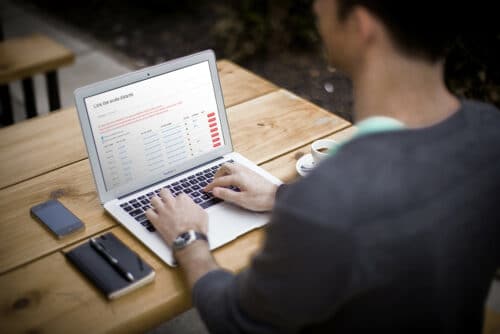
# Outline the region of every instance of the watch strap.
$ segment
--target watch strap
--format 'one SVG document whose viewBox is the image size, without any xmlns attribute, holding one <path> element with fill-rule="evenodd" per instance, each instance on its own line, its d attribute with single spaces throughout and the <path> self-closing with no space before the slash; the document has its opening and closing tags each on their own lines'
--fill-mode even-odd
<svg viewBox="0 0 500 334">
<path fill-rule="evenodd" d="M 188 231 L 182 233 L 174 240 L 173 245 L 173 250 L 176 251 L 183 249 L 197 240 L 203 240 L 208 242 L 208 237 L 203 233 L 192 230 L 188 230 Z"/>
</svg>

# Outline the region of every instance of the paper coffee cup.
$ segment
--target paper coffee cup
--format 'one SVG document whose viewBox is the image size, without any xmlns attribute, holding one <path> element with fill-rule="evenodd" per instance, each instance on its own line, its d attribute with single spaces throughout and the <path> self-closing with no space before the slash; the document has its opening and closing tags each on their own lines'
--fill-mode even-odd
<svg viewBox="0 0 500 334">
<path fill-rule="evenodd" d="M 339 142 L 334 140 L 328 139 L 322 139 L 320 140 L 314 141 L 311 145 L 311 154 L 315 163 L 316 165 L 330 155 L 330 150 L 335 148 L 339 146 Z"/>
</svg>

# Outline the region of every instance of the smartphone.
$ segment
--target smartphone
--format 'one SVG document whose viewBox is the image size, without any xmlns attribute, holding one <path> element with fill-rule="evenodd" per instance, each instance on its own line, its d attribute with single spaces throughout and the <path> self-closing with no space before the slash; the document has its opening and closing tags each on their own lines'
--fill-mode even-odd
<svg viewBox="0 0 500 334">
<path fill-rule="evenodd" d="M 61 238 L 84 227 L 82 221 L 66 208 L 63 204 L 56 200 L 49 200 L 31 208 L 31 214 L 47 227 L 50 231 L 54 233 L 56 237 Z"/>
</svg>

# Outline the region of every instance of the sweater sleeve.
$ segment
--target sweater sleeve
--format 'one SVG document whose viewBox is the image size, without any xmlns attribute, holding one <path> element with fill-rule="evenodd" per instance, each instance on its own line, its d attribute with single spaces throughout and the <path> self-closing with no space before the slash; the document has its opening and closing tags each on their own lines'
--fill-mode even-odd
<svg viewBox="0 0 500 334">
<path fill-rule="evenodd" d="M 270 333 L 297 332 L 306 325 L 323 321 L 332 315 L 347 294 L 352 283 L 352 257 L 354 253 L 353 239 L 340 228 L 336 229 L 329 224 L 323 224 L 294 209 L 293 199 L 288 198 L 289 204 L 276 206 L 266 232 L 266 240 L 260 253 L 254 257 L 249 268 L 237 275 L 220 270 L 212 271 L 201 278 L 195 285 L 193 292 L 194 303 L 211 333 Z M 278 197 L 288 197 L 281 193 Z"/>
</svg>

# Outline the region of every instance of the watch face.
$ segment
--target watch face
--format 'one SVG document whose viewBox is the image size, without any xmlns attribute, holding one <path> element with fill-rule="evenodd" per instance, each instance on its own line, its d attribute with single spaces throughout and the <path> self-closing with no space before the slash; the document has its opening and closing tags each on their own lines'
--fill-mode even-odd
<svg viewBox="0 0 500 334">
<path fill-rule="evenodd" d="M 194 230 L 190 230 L 186 232 L 179 235 L 173 242 L 173 248 L 174 250 L 178 250 L 183 248 L 197 240 L 203 240 L 208 241 L 208 238 L 203 233 L 195 232 Z"/>
<path fill-rule="evenodd" d="M 173 245 L 175 248 L 184 246 L 187 241 L 188 241 L 190 237 L 189 233 L 185 232 L 187 233 L 183 233 L 176 238 L 173 243 Z"/>
</svg>

